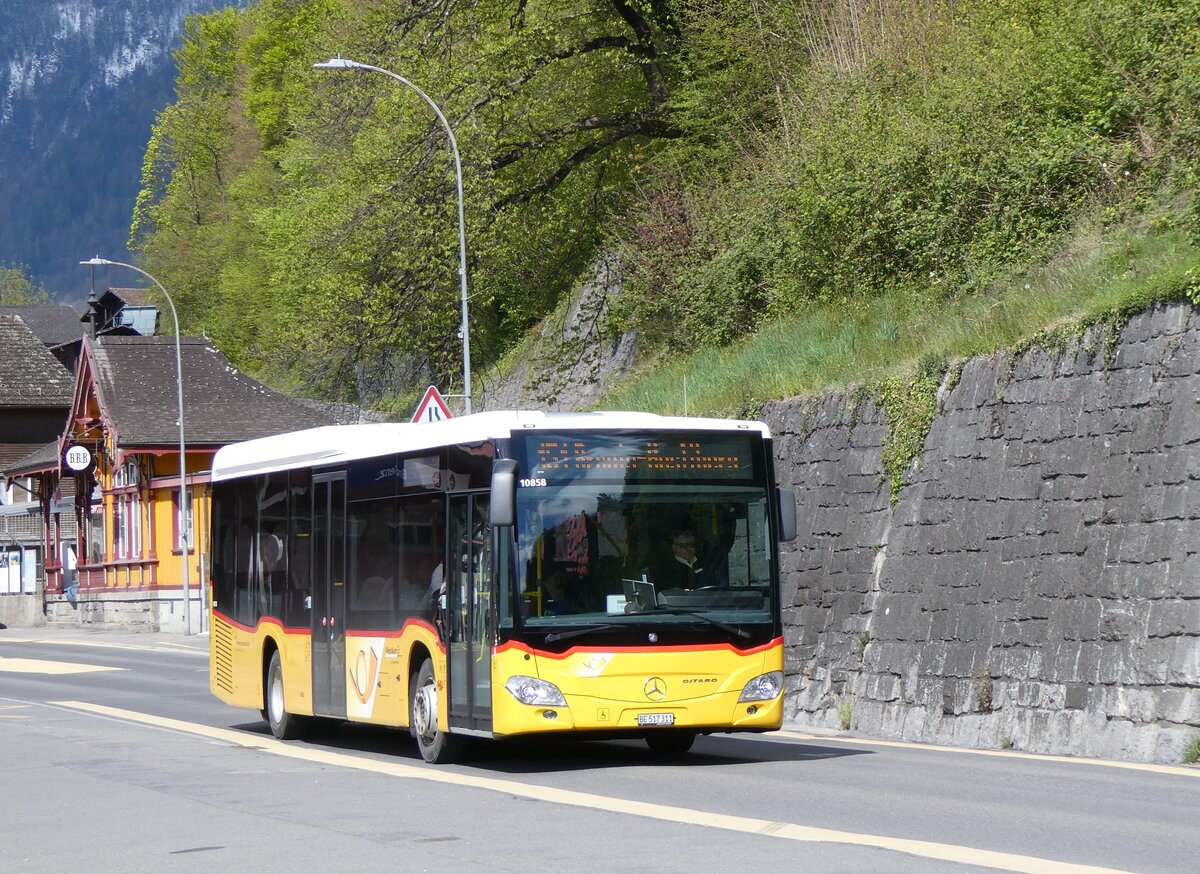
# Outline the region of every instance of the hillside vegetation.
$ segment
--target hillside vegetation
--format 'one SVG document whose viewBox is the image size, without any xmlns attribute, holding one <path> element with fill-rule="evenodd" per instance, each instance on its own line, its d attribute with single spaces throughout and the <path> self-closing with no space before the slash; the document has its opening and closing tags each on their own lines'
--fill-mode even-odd
<svg viewBox="0 0 1200 874">
<path fill-rule="evenodd" d="M 1198 296 L 1200 217 L 1191 197 L 1200 167 L 1200 3 L 1181 0 L 267 0 L 193 19 L 178 59 L 177 101 L 160 116 L 148 150 L 131 238 L 148 268 L 173 291 L 186 332 L 206 331 L 236 363 L 285 389 L 387 407 L 432 381 L 452 390 L 459 374 L 457 200 L 445 133 L 426 105 L 398 82 L 374 73 L 314 71 L 311 63 L 339 54 L 394 71 L 421 85 L 447 112 L 462 154 L 471 286 L 472 346 L 477 366 L 499 360 L 542 322 L 602 252 L 619 251 L 625 284 L 607 319 L 610 333 L 637 329 L 648 374 L 608 395 L 610 405 L 691 412 L 752 413 L 763 400 L 850 381 L 886 383 L 946 369 L 948 359 L 1021 343 L 1050 326 L 1107 318 L 1157 299 Z"/>
</svg>

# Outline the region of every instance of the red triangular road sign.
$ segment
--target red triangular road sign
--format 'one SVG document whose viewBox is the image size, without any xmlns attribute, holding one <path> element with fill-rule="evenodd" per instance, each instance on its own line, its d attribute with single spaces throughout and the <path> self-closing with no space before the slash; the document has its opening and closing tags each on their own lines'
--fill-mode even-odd
<svg viewBox="0 0 1200 874">
<path fill-rule="evenodd" d="M 445 402 L 435 386 L 430 385 L 426 391 L 411 421 L 415 423 L 424 422 L 435 422 L 448 419 L 452 416 Z"/>
</svg>

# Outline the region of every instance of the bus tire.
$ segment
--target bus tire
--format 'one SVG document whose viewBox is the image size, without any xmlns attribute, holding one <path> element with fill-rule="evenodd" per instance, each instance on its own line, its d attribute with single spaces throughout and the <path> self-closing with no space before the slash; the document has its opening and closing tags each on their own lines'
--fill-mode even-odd
<svg viewBox="0 0 1200 874">
<path fill-rule="evenodd" d="M 438 708 L 437 689 L 432 661 L 426 658 L 410 678 L 410 728 L 424 761 L 431 764 L 445 764 L 455 760 L 461 740 L 438 728 Z"/>
<path fill-rule="evenodd" d="M 691 748 L 696 738 L 696 733 L 689 731 L 663 731 L 651 733 L 645 736 L 645 740 L 651 752 L 659 757 L 668 758 L 680 757 L 686 754 Z"/>
<path fill-rule="evenodd" d="M 290 713 L 286 710 L 284 695 L 284 677 L 280 655 L 277 649 L 272 655 L 267 674 L 264 715 L 274 737 L 281 740 L 289 740 L 303 737 L 307 732 L 311 723 L 310 718 Z"/>
</svg>

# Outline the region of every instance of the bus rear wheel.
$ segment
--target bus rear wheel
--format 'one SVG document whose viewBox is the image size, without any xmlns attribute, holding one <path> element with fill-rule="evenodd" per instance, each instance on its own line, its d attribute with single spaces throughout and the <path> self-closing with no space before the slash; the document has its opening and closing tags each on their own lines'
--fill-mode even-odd
<svg viewBox="0 0 1200 874">
<path fill-rule="evenodd" d="M 430 764 L 445 764 L 455 760 L 461 741 L 438 728 L 438 704 L 437 689 L 432 661 L 426 658 L 410 678 L 410 728 L 423 759 Z"/>
<path fill-rule="evenodd" d="M 284 692 L 284 675 L 279 651 L 274 651 L 268 668 L 265 695 L 266 699 L 263 713 L 273 735 L 276 739 L 287 740 L 300 738 L 306 734 L 311 724 L 310 718 L 290 713 L 286 710 Z"/>
<path fill-rule="evenodd" d="M 651 752 L 661 757 L 667 758 L 684 756 L 691 748 L 696 738 L 696 733 L 688 731 L 663 731 L 646 735 L 645 740 Z"/>
</svg>

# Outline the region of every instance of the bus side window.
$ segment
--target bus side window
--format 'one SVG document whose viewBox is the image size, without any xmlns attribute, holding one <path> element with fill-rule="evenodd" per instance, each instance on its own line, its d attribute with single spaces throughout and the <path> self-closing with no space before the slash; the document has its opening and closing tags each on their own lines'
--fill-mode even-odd
<svg viewBox="0 0 1200 874">
<path fill-rule="evenodd" d="M 310 587 L 312 507 L 311 484 L 311 473 L 307 470 L 292 470 L 289 479 L 289 534 L 286 547 L 288 572 L 284 611 L 285 624 L 296 627 L 308 627 L 311 621 L 309 594 Z"/>
<path fill-rule="evenodd" d="M 234 588 L 233 573 L 236 556 L 236 495 L 234 483 L 223 482 L 213 485 L 213 511 L 212 558 L 213 602 L 216 609 L 230 616 L 234 603 Z"/>
<path fill-rule="evenodd" d="M 239 480 L 236 485 L 236 515 L 235 558 L 233 564 L 233 602 L 230 606 L 232 618 L 243 624 L 253 625 L 257 617 L 252 597 L 256 574 L 255 547 L 256 518 L 255 479 Z"/>
<path fill-rule="evenodd" d="M 279 618 L 283 609 L 287 570 L 285 545 L 287 537 L 286 529 L 288 514 L 288 477 L 286 473 L 274 473 L 263 478 L 258 494 L 258 534 L 257 555 L 259 579 L 259 614 Z"/>
<path fill-rule="evenodd" d="M 396 498 L 384 498 L 372 500 L 354 501 L 348 505 L 349 554 L 351 563 L 348 580 L 351 610 L 362 614 L 357 619 L 370 625 L 391 624 L 394 619 L 394 597 L 398 559 L 396 528 Z"/>
</svg>

